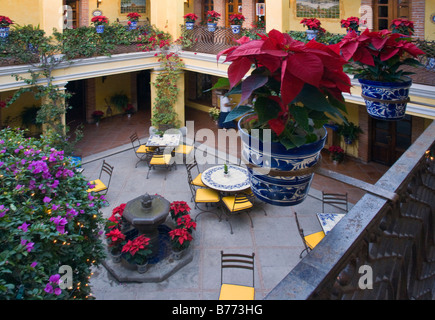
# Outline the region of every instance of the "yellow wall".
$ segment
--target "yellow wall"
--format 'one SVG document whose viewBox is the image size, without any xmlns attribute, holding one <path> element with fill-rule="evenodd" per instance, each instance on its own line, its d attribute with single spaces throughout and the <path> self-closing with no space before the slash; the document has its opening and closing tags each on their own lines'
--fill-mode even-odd
<svg viewBox="0 0 435 320">
<path fill-rule="evenodd" d="M 359 9 L 361 4 L 361 1 L 350 0 L 345 1 L 340 1 L 340 18 L 336 19 L 318 18 L 321 22 L 321 26 L 327 31 L 331 33 L 339 33 L 346 34 L 346 29 L 342 28 L 340 23 L 341 19 L 346 19 L 351 16 L 360 17 Z M 308 30 L 299 22 L 304 18 L 296 16 L 296 0 L 290 0 L 289 25 L 288 29 L 284 29 L 283 31 L 303 31 Z M 267 23 L 269 23 L 270 19 L 266 19 Z"/>
<path fill-rule="evenodd" d="M 40 17 L 39 4 L 40 0 L 0 0 L 0 15 L 6 16 L 10 18 L 15 24 L 21 25 L 26 25 L 31 24 L 35 26 L 41 24 Z"/>
<path fill-rule="evenodd" d="M 131 93 L 130 88 L 131 82 L 131 78 L 129 73 L 124 74 L 102 77 L 96 79 L 96 110 L 101 110 L 106 114 L 107 106 L 105 98 L 111 107 L 113 115 L 125 113 L 121 111 L 115 106 L 110 103 L 111 96 L 117 93 L 125 93 L 129 98 L 131 103 Z"/>
<path fill-rule="evenodd" d="M 435 1 L 426 1 L 425 4 L 426 5 L 425 10 L 425 40 L 429 40 L 431 41 L 435 40 L 435 23 L 431 22 L 431 16 L 434 15 L 435 17 Z"/>
</svg>

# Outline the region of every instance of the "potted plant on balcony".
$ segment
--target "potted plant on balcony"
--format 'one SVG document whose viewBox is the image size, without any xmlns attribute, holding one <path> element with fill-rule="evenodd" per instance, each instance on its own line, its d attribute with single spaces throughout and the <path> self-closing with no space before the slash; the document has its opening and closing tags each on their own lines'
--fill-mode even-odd
<svg viewBox="0 0 435 320">
<path fill-rule="evenodd" d="M 104 31 L 105 25 L 108 24 L 108 18 L 104 16 L 100 15 L 101 16 L 96 16 L 91 19 L 91 21 L 94 25 L 97 33 L 103 33 Z"/>
<path fill-rule="evenodd" d="M 148 267 L 148 257 L 152 252 L 150 249 L 150 243 L 149 245 L 150 238 L 147 238 L 144 234 L 137 236 L 134 240 L 129 240 L 124 244 L 122 248 L 123 258 L 127 264 L 123 264 L 131 268 L 131 266 L 136 266 L 138 273 L 143 273 L 147 271 Z"/>
<path fill-rule="evenodd" d="M 405 115 L 407 102 L 409 101 L 409 89 L 412 84 L 412 79 L 407 76 L 413 72 L 407 72 L 400 68 L 405 65 L 414 66 L 418 66 L 422 65 L 414 58 L 425 53 L 406 38 L 402 38 L 401 34 L 385 30 L 378 32 L 371 32 L 367 29 L 359 36 L 355 33 L 350 33 L 345 36 L 341 42 L 333 46 L 342 53 L 342 56 L 347 60 L 352 63 L 353 67 L 354 77 L 358 79 L 362 88 L 362 97 L 364 98 L 368 113 L 374 118 L 382 120 L 401 120 Z M 405 53 L 409 54 L 408 58 L 403 57 Z"/>
<path fill-rule="evenodd" d="M 319 32 L 324 33 L 325 33 L 325 29 L 321 27 L 321 23 L 318 19 L 314 18 L 305 18 L 300 21 L 301 25 L 302 23 L 306 28 L 307 26 L 306 35 L 308 40 L 314 40 L 316 39 Z"/>
<path fill-rule="evenodd" d="M 97 110 L 92 113 L 92 117 L 97 126 L 98 126 L 101 119 L 104 115 L 104 112 L 99 110 Z"/>
<path fill-rule="evenodd" d="M 360 34 L 360 31 L 358 30 L 359 26 L 359 18 L 357 17 L 349 17 L 349 18 L 341 20 L 341 26 L 342 28 L 346 28 L 346 30 L 348 33 L 353 31 L 357 33 L 358 34 Z"/>
<path fill-rule="evenodd" d="M 7 38 L 9 35 L 9 29 L 11 24 L 13 24 L 13 21 L 9 18 L 5 16 L 0 16 L 0 38 L 3 39 Z"/>
<path fill-rule="evenodd" d="M 137 24 L 141 15 L 136 12 L 132 12 L 128 14 L 127 17 L 129 21 L 128 22 L 129 30 L 133 30 L 137 28 Z"/>
<path fill-rule="evenodd" d="M 192 13 L 189 13 L 183 16 L 183 17 L 185 20 L 185 24 L 186 30 L 192 30 L 194 26 L 195 21 L 199 18 L 198 17 L 196 14 Z"/>
<path fill-rule="evenodd" d="M 342 57 L 325 45 L 314 41 L 304 43 L 293 39 L 287 34 L 272 29 L 268 35 L 260 35 L 262 39 L 254 40 L 244 37 L 238 40 L 239 45 L 220 52 L 217 57 L 226 55 L 225 62 L 231 62 L 228 71 L 228 79 L 220 79 L 213 89 L 230 86 L 229 95 L 236 93 L 241 95 L 241 104 L 253 96 L 257 96 L 253 105 L 238 104 L 225 119 L 231 121 L 240 117 L 238 124 L 243 146 L 242 154 L 249 171 L 251 189 L 260 200 L 277 206 L 291 206 L 300 203 L 306 198 L 313 176 L 315 167 L 319 164 L 320 154 L 326 140 L 326 129 L 322 126 L 329 121 L 329 116 L 337 116 L 345 120 L 342 114 L 345 110 L 342 92 L 350 92 L 350 79 L 343 71 L 343 65 L 347 63 Z M 255 68 L 246 79 L 242 80 L 253 64 Z"/>
<path fill-rule="evenodd" d="M 413 34 L 414 30 L 414 22 L 404 18 L 393 19 L 390 26 L 392 30 L 392 33 L 398 33 L 406 36 L 410 36 Z"/>
<path fill-rule="evenodd" d="M 348 121 L 346 124 L 346 122 L 337 125 L 337 134 L 338 134 L 344 138 L 344 142 L 349 145 L 358 140 L 360 134 L 364 133 L 363 132 L 361 128 L 352 122 Z"/>
<path fill-rule="evenodd" d="M 208 28 L 208 31 L 213 32 L 216 30 L 217 23 L 221 16 L 222 15 L 216 12 L 217 11 L 211 10 L 213 11 L 208 11 L 206 15 L 206 19 Z"/>
<path fill-rule="evenodd" d="M 241 14 L 231 14 L 229 18 L 230 24 L 231 24 L 232 32 L 235 34 L 239 34 L 241 30 L 241 27 L 244 21 L 245 21 L 245 17 Z"/>
</svg>

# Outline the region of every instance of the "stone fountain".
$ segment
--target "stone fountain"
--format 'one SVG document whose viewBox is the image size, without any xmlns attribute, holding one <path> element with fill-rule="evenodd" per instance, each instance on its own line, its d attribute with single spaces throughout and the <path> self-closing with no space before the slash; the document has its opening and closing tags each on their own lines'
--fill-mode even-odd
<svg viewBox="0 0 435 320">
<path fill-rule="evenodd" d="M 144 233 L 150 240 L 150 248 L 152 252 L 149 259 L 148 258 L 150 267 L 146 273 L 141 274 L 135 271 L 135 267 L 128 266 L 129 263 L 124 260 L 123 263 L 116 263 L 109 259 L 102 263 L 110 273 L 120 282 L 159 282 L 164 280 L 177 271 L 185 265 L 192 261 L 193 257 L 191 249 L 179 260 L 173 260 L 170 255 L 171 251 L 167 233 L 161 230 L 170 230 L 170 226 L 165 223 L 169 215 L 170 202 L 159 195 L 153 195 L 145 194 L 127 202 L 124 210 L 123 217 L 128 223 L 128 227 L 123 232 L 128 238 L 128 234 L 132 235 L 132 238 Z"/>
</svg>

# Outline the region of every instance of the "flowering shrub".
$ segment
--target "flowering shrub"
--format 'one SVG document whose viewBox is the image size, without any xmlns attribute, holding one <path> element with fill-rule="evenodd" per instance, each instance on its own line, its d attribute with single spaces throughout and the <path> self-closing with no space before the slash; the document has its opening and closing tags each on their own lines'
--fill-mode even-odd
<svg viewBox="0 0 435 320">
<path fill-rule="evenodd" d="M 95 26 L 100 25 L 104 25 L 108 23 L 108 18 L 104 16 L 96 16 L 92 18 L 91 21 Z"/>
<path fill-rule="evenodd" d="M 229 20 L 232 25 L 242 25 L 245 20 L 245 17 L 243 15 L 239 14 L 233 14 L 229 16 Z"/>
<path fill-rule="evenodd" d="M 393 20 L 390 26 L 392 29 L 392 33 L 397 33 L 410 36 L 413 34 L 414 30 L 414 22 L 407 19 L 402 18 L 398 18 Z"/>
<path fill-rule="evenodd" d="M 89 184 L 82 175 L 74 172 L 74 167 L 62 151 L 51 148 L 45 139 L 24 138 L 24 132 L 17 130 L 5 129 L 0 132 L 0 262 L 1 269 L 0 278 L 0 299 L 81 299 L 90 298 L 89 280 L 92 267 L 100 264 L 105 257 L 102 242 L 99 237 L 100 226 L 103 221 L 100 210 L 105 203 L 105 197 L 88 193 Z M 61 289 L 62 281 L 60 267 L 64 265 L 72 268 L 72 289 Z"/>
<path fill-rule="evenodd" d="M 127 17 L 129 20 L 129 21 L 133 22 L 137 22 L 141 16 L 141 15 L 136 12 L 132 12 L 128 14 Z"/>
<path fill-rule="evenodd" d="M 303 19 L 299 22 L 305 26 L 303 27 L 307 27 L 308 30 L 317 30 L 320 32 L 321 32 L 325 33 L 325 29 L 321 27 L 321 23 L 318 19 L 314 18 L 305 18 Z"/>
<path fill-rule="evenodd" d="M 341 26 L 342 28 L 346 28 L 347 31 L 351 31 L 352 30 L 356 32 L 358 31 L 359 25 L 359 18 L 357 17 L 350 17 L 345 20 L 343 18 L 341 21 Z"/>
<path fill-rule="evenodd" d="M 332 160 L 340 162 L 343 161 L 344 157 L 344 150 L 339 146 L 335 146 L 333 145 L 328 148 L 328 150 L 329 152 Z"/>
<path fill-rule="evenodd" d="M 4 28 L 9 27 L 9 25 L 13 24 L 13 21 L 9 18 L 5 16 L 0 16 L 0 27 Z"/>
<path fill-rule="evenodd" d="M 197 15 L 192 13 L 189 13 L 183 16 L 183 18 L 184 18 L 186 22 L 195 22 L 198 18 L 198 16 Z"/>
<path fill-rule="evenodd" d="M 212 10 L 213 11 L 208 11 L 206 15 L 206 21 L 209 23 L 215 23 L 220 19 L 221 15 L 221 14 L 218 13 Z"/>
</svg>

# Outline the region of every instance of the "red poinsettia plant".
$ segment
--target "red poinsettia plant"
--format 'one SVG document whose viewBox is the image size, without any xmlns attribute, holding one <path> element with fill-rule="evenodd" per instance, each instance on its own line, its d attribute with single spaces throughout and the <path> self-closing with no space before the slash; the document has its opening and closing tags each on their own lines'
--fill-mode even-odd
<svg viewBox="0 0 435 320">
<path fill-rule="evenodd" d="M 172 248 L 177 251 L 180 251 L 188 248 L 193 238 L 191 234 L 187 228 L 183 227 L 184 228 L 176 228 L 170 231 L 169 235 L 171 239 Z"/>
<path fill-rule="evenodd" d="M 195 14 L 193 13 L 189 13 L 183 16 L 183 18 L 184 18 L 186 22 L 195 22 L 198 18 L 199 17 Z"/>
<path fill-rule="evenodd" d="M 410 36 L 413 34 L 414 30 L 414 22 L 404 18 L 400 18 L 392 20 L 390 27 L 391 28 L 393 33 L 398 33 L 404 35 Z"/>
<path fill-rule="evenodd" d="M 104 16 L 96 16 L 92 18 L 91 21 L 95 26 L 100 25 L 104 25 L 108 23 L 108 18 Z"/>
<path fill-rule="evenodd" d="M 141 15 L 136 12 L 132 12 L 128 14 L 127 17 L 129 20 L 129 21 L 133 22 L 137 22 L 141 16 Z"/>
<path fill-rule="evenodd" d="M 121 249 L 122 243 L 125 239 L 125 235 L 118 229 L 117 228 L 113 228 L 112 230 L 107 233 L 106 234 L 106 238 L 108 242 L 108 247 L 114 252 L 119 252 Z"/>
<path fill-rule="evenodd" d="M 185 201 L 175 201 L 171 203 L 170 204 L 170 213 L 171 217 L 174 221 L 180 217 L 189 214 L 191 209 Z"/>
<path fill-rule="evenodd" d="M 303 27 L 307 27 L 308 30 L 317 30 L 324 33 L 325 31 L 325 29 L 321 27 L 321 21 L 315 18 L 305 18 L 303 19 L 299 22 L 305 26 Z"/>
<path fill-rule="evenodd" d="M 211 10 L 212 11 L 207 11 L 206 18 L 207 22 L 211 23 L 215 23 L 220 19 L 221 15 L 215 11 Z"/>
<path fill-rule="evenodd" d="M 241 14 L 231 14 L 229 17 L 230 24 L 235 25 L 242 25 L 245 20 L 245 17 Z"/>
<path fill-rule="evenodd" d="M 359 18 L 357 17 L 353 17 L 353 16 L 346 19 L 342 19 L 341 22 L 341 26 L 342 28 L 346 28 L 346 31 L 353 31 L 357 32 L 359 27 Z"/>
<path fill-rule="evenodd" d="M 295 148 L 307 143 L 318 141 L 322 135 L 321 129 L 328 121 L 330 116 L 337 116 L 344 119 L 342 112 L 346 112 L 342 92 L 350 92 L 350 79 L 343 71 L 343 66 L 348 62 L 327 46 L 313 40 L 307 43 L 295 40 L 289 35 L 276 30 L 271 30 L 268 35 L 258 34 L 260 40 L 254 40 L 244 37 L 238 40 L 240 46 L 236 46 L 223 51 L 218 54 L 218 60 L 221 55 L 226 55 L 225 62 L 231 62 L 228 71 L 228 79 L 220 79 L 213 89 L 229 86 L 231 90 L 226 95 L 241 94 L 240 104 L 233 109 L 225 120 L 230 121 L 247 114 L 252 114 L 245 125 L 247 130 L 254 129 L 271 129 L 273 141 L 280 143 L 288 149 Z M 256 96 L 254 105 L 244 104 L 252 96 Z M 253 65 L 254 69 L 248 77 L 242 81 L 245 75 L 250 71 Z"/>
<path fill-rule="evenodd" d="M 367 29 L 359 36 L 355 33 L 349 33 L 344 37 L 340 43 L 331 46 L 338 50 L 344 58 L 356 65 L 353 69 L 356 78 L 385 82 L 400 82 L 403 77 L 413 73 L 405 71 L 399 68 L 404 65 L 417 66 L 421 65 L 415 58 L 420 55 L 425 53 L 406 38 L 402 38 L 401 34 L 392 32 L 388 30 L 384 30 L 377 32 L 371 32 Z M 412 57 L 404 58 L 405 53 L 409 54 Z"/>
<path fill-rule="evenodd" d="M 12 23 L 13 25 L 13 21 L 9 18 L 5 16 L 0 16 L 0 27 L 2 28 L 6 28 L 10 26 Z"/>
<path fill-rule="evenodd" d="M 340 162 L 343 161 L 344 157 L 344 150 L 339 146 L 338 146 L 333 145 L 328 148 L 328 151 L 330 155 L 332 160 Z"/>
<path fill-rule="evenodd" d="M 137 265 L 142 265 L 146 262 L 148 257 L 152 252 L 150 249 L 150 238 L 147 238 L 144 234 L 137 236 L 134 240 L 129 240 L 124 244 L 122 248 L 122 252 L 126 260 L 130 263 L 139 264 Z"/>
</svg>

